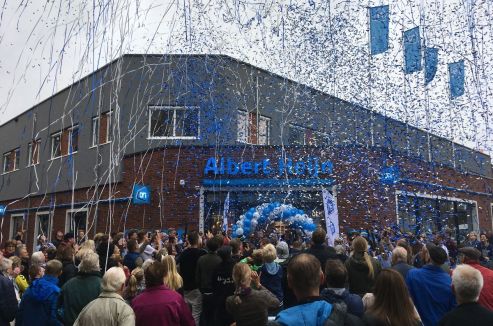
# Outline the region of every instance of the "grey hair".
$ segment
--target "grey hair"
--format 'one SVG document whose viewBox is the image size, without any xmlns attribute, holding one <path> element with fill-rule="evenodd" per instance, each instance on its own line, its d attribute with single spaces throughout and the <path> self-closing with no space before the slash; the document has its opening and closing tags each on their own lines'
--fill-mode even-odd
<svg viewBox="0 0 493 326">
<path fill-rule="evenodd" d="M 99 255 L 93 252 L 87 252 L 82 258 L 81 262 L 78 267 L 80 272 L 85 273 L 95 272 L 99 272 L 100 271 L 99 260 Z"/>
<path fill-rule="evenodd" d="M 407 263 L 407 257 L 408 253 L 406 249 L 402 247 L 398 246 L 392 251 L 392 265 L 394 265 L 400 262 L 404 262 Z"/>
<path fill-rule="evenodd" d="M 113 267 L 109 269 L 108 269 L 104 275 L 102 281 L 102 290 L 106 292 L 116 292 L 120 290 L 125 283 L 126 279 L 125 273 L 124 272 L 122 268 L 118 267 Z"/>
<path fill-rule="evenodd" d="M 31 257 L 31 265 L 38 266 L 40 266 L 45 263 L 46 260 L 44 255 L 43 252 L 39 251 L 35 252 L 34 252 Z"/>
<path fill-rule="evenodd" d="M 0 273 L 6 274 L 8 269 L 12 267 L 12 260 L 4 257 L 3 259 L 0 259 Z"/>
<path fill-rule="evenodd" d="M 476 302 L 479 298 L 480 293 L 483 286 L 483 278 L 480 272 L 476 269 L 468 265 L 463 264 L 456 267 L 453 273 L 452 278 L 452 284 L 454 288 L 455 294 L 458 302 L 463 303 Z"/>
<path fill-rule="evenodd" d="M 145 270 L 153 263 L 154 263 L 154 260 L 152 259 L 147 259 L 143 262 L 142 267 L 142 269 Z"/>
</svg>

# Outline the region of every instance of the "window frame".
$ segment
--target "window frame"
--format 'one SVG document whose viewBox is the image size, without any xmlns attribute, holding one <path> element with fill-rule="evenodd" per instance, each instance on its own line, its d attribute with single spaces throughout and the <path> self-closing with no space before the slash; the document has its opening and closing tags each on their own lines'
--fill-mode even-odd
<svg viewBox="0 0 493 326">
<path fill-rule="evenodd" d="M 11 173 L 16 171 L 19 170 L 20 166 L 20 147 L 17 147 L 3 154 L 2 173 L 2 175 L 5 174 Z M 6 165 L 7 161 L 6 158 L 12 155 L 14 155 L 8 159 L 12 160 L 13 167 L 11 170 L 7 170 L 7 166 Z"/>
<path fill-rule="evenodd" d="M 256 112 L 239 109 L 237 109 L 237 136 L 236 138 L 239 143 L 245 144 L 262 146 L 266 146 L 270 145 L 271 135 L 271 126 L 272 118 L 261 114 L 257 114 L 257 119 L 255 128 L 253 128 L 253 124 L 254 123 L 250 124 L 250 114 L 254 113 Z M 259 129 L 260 124 L 259 123 L 263 118 L 267 123 L 267 128 L 266 143 L 259 143 L 260 135 Z M 246 126 L 245 131 L 246 129 L 246 141 L 240 139 L 239 134 L 240 136 L 240 131 L 239 124 L 240 126 L 239 116 L 240 114 L 244 116 L 246 115 Z M 249 142 L 251 133 L 251 129 L 255 129 L 257 134 L 256 136 L 257 142 L 255 143 Z"/>
<path fill-rule="evenodd" d="M 147 110 L 148 114 L 148 135 L 147 139 L 150 140 L 196 140 L 200 139 L 200 106 L 169 106 L 149 105 Z M 151 111 L 168 111 L 173 109 L 173 136 L 151 136 L 152 131 L 151 129 L 152 115 Z M 197 110 L 197 129 L 196 136 L 176 136 L 177 123 L 176 122 L 176 110 L 190 111 Z"/>
<path fill-rule="evenodd" d="M 38 165 L 40 162 L 40 153 L 41 139 L 37 139 L 28 143 L 28 167 Z M 36 162 L 33 162 L 33 158 L 36 156 L 37 159 Z M 38 155 L 33 155 L 36 153 Z M 35 145 L 34 147 L 33 149 L 33 145 Z"/>
<path fill-rule="evenodd" d="M 111 126 L 112 126 L 111 122 L 112 122 L 113 111 L 111 109 L 110 111 L 103 113 L 106 117 L 106 129 L 105 142 L 102 144 L 106 144 L 111 142 L 113 140 L 111 139 L 112 133 Z M 101 129 L 101 126 L 100 127 Z"/>
<path fill-rule="evenodd" d="M 67 147 L 68 145 L 67 151 L 67 155 L 69 155 L 77 153 L 79 148 L 79 141 L 80 129 L 78 124 L 75 124 L 71 127 L 67 128 L 68 132 L 68 136 Z M 77 150 L 73 150 L 72 148 L 73 136 L 74 130 L 77 130 Z"/>
<path fill-rule="evenodd" d="M 63 157 L 62 144 L 62 136 L 63 132 L 61 129 L 60 131 L 53 133 L 50 137 L 50 156 L 52 160 L 55 159 Z M 54 141 L 55 137 L 60 137 L 59 140 L 59 149 L 60 155 L 58 156 L 54 156 Z"/>
<path fill-rule="evenodd" d="M 91 122 L 91 148 L 100 145 L 99 141 L 100 133 L 100 117 L 98 116 L 93 116 Z"/>
<path fill-rule="evenodd" d="M 34 242 L 34 248 L 36 247 L 37 243 L 37 237 L 39 234 L 39 216 L 42 215 L 48 215 L 48 231 L 51 231 L 46 237 L 48 241 L 51 241 L 53 220 L 53 212 L 47 211 L 40 211 L 35 213 L 35 219 L 34 239 L 33 244 Z"/>
<path fill-rule="evenodd" d="M 289 124 L 288 137 L 288 141 L 290 136 L 289 134 L 291 128 L 296 129 L 303 132 L 303 144 L 301 145 L 297 145 L 289 143 L 289 145 L 298 146 L 317 146 L 315 147 L 326 145 L 329 143 L 329 134 L 309 128 L 300 126 L 295 124 Z M 312 134 L 324 139 L 324 140 L 323 144 L 309 144 L 309 140 L 307 136 L 307 131 L 310 131 Z"/>
<path fill-rule="evenodd" d="M 15 235 L 14 234 L 14 219 L 20 217 L 22 218 L 24 223 L 26 223 L 25 216 L 26 218 L 26 214 L 24 213 L 14 213 L 10 215 L 10 219 L 9 234 L 9 239 L 14 239 Z"/>
<path fill-rule="evenodd" d="M 71 214 L 76 213 L 85 212 L 86 214 L 85 233 L 87 234 L 89 222 L 89 212 L 87 208 L 79 208 L 77 209 L 67 209 L 65 213 L 65 233 L 70 232 L 71 220 Z M 73 230 L 74 234 L 77 234 L 78 230 Z"/>
<path fill-rule="evenodd" d="M 471 216 L 472 222 L 471 229 L 474 231 L 479 232 L 480 225 L 479 222 L 479 213 L 478 202 L 475 200 L 465 199 L 454 197 L 433 195 L 425 193 L 410 192 L 406 191 L 396 190 L 395 193 L 395 205 L 396 221 L 397 225 L 400 225 L 399 208 L 399 196 L 414 197 L 426 199 L 430 199 L 440 201 L 452 202 L 469 204 L 474 205 L 474 216 Z"/>
</svg>

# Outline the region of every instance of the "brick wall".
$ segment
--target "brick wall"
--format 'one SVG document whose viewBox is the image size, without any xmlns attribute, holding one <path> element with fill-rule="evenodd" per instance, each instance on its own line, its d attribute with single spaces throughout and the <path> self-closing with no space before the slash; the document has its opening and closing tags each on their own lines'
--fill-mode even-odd
<svg viewBox="0 0 493 326">
<path fill-rule="evenodd" d="M 190 230 L 198 227 L 200 208 L 200 190 L 205 164 L 209 157 L 230 157 L 238 161 L 259 160 L 266 158 L 273 159 L 285 155 L 295 158 L 304 158 L 316 156 L 334 163 L 333 174 L 320 176 L 322 178 L 334 178 L 338 186 L 337 197 L 341 226 L 364 227 L 379 225 L 387 225 L 396 221 L 396 190 L 430 194 L 477 201 L 480 228 L 491 229 L 491 211 L 492 195 L 486 196 L 450 190 L 426 188 L 408 184 L 384 185 L 379 182 L 379 172 L 382 165 L 398 164 L 401 171 L 401 177 L 421 181 L 478 192 L 490 192 L 493 187 L 492 180 L 477 176 L 460 173 L 450 168 L 431 165 L 379 151 L 372 151 L 359 147 L 336 148 L 332 150 L 309 147 L 288 148 L 266 147 L 245 146 L 220 148 L 200 147 L 167 148 L 127 157 L 123 161 L 123 169 L 122 182 L 110 185 L 113 198 L 130 197 L 134 183 L 146 184 L 152 188 L 150 205 L 137 206 L 126 202 L 110 203 L 100 203 L 97 208 L 97 219 L 95 219 L 96 206 L 90 206 L 88 219 L 89 229 L 88 233 L 92 236 L 97 232 L 117 231 L 132 228 L 158 229 L 172 227 L 186 227 Z M 61 204 L 70 204 L 72 200 L 72 192 L 65 192 L 45 196 L 21 200 L 9 205 L 7 213 L 3 220 L 2 236 L 4 241 L 8 238 L 10 215 L 9 211 L 30 207 L 48 206 L 52 203 Z M 75 203 L 87 202 L 94 198 L 108 199 L 109 189 L 107 185 L 98 189 L 77 189 L 73 195 Z M 53 232 L 65 229 L 66 212 L 70 207 L 54 209 L 53 222 Z M 26 217 L 28 246 L 33 247 L 35 211 L 31 210 Z M 290 176 L 298 178 L 306 178 L 306 176 Z M 180 186 L 180 180 L 184 180 L 185 184 Z"/>
</svg>

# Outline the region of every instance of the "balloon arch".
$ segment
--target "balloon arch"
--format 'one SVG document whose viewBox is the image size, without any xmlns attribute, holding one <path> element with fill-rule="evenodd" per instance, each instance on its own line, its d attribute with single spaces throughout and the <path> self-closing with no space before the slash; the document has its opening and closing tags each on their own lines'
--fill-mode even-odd
<svg viewBox="0 0 493 326">
<path fill-rule="evenodd" d="M 241 215 L 238 221 L 232 226 L 233 237 L 238 237 L 247 236 L 258 227 L 262 227 L 276 221 L 281 221 L 287 224 L 289 228 L 302 230 L 306 233 L 312 233 L 316 228 L 316 226 L 311 218 L 301 210 L 289 204 L 283 204 L 276 202 L 272 203 L 265 203 L 247 210 L 245 214 Z"/>
</svg>

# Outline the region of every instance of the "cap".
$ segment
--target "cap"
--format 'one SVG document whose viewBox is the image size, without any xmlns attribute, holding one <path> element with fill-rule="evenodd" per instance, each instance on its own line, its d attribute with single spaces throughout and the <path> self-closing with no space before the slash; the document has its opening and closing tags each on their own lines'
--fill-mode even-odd
<svg viewBox="0 0 493 326">
<path fill-rule="evenodd" d="M 470 260 L 479 261 L 481 254 L 479 250 L 475 248 L 471 247 L 463 247 L 465 248 L 460 248 L 459 251 L 461 253 Z"/>
<path fill-rule="evenodd" d="M 444 249 L 433 244 L 427 244 L 426 247 L 429 253 L 431 260 L 435 263 L 439 265 L 440 265 L 444 264 L 447 260 L 448 258 L 447 254 Z"/>
</svg>

